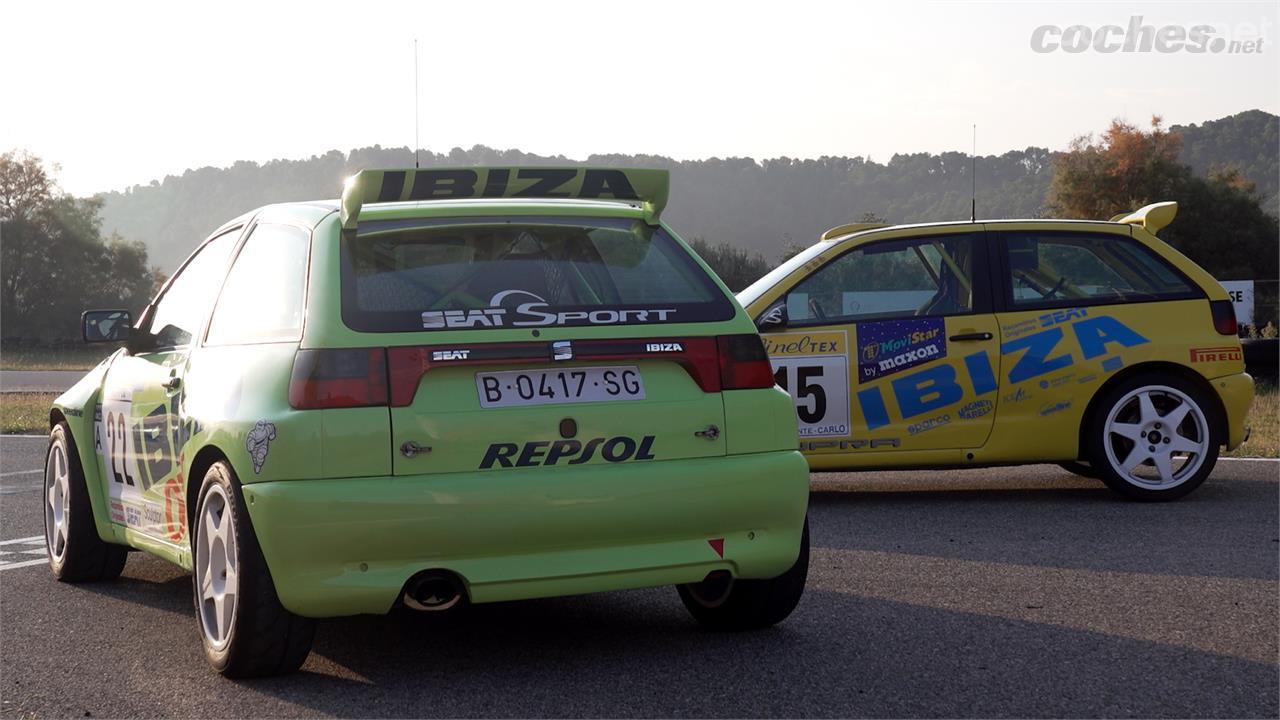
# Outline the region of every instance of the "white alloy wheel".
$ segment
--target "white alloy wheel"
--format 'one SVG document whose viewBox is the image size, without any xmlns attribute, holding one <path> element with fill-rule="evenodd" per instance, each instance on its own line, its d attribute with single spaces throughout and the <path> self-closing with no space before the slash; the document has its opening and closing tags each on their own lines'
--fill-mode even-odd
<svg viewBox="0 0 1280 720">
<path fill-rule="evenodd" d="M 54 563 L 61 564 L 66 557 L 70 519 L 70 469 L 65 444 L 59 439 L 51 445 L 45 469 L 45 523 L 47 550 Z"/>
<path fill-rule="evenodd" d="M 224 649 L 229 641 L 239 594 L 239 574 L 234 517 L 226 492 L 221 485 L 212 484 L 206 493 L 198 521 L 198 537 L 195 562 L 197 585 L 197 600 L 202 630 L 209 645 L 216 650 Z"/>
<path fill-rule="evenodd" d="M 1165 490 L 1179 486 L 1194 476 L 1203 464 L 1211 448 L 1209 425 L 1204 410 L 1184 392 L 1165 385 L 1148 385 L 1130 391 L 1111 407 L 1104 425 L 1103 446 L 1109 463 L 1121 479 L 1137 487 L 1152 490 Z"/>
</svg>

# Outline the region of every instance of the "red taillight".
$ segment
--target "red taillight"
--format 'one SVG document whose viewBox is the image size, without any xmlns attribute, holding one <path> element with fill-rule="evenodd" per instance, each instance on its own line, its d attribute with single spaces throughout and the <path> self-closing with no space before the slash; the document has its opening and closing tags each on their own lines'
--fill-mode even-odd
<svg viewBox="0 0 1280 720">
<path fill-rule="evenodd" d="M 411 404 L 415 396 L 423 375 L 430 368 L 431 349 L 423 347 L 395 347 L 389 349 L 390 403 L 392 407 L 405 407 Z"/>
<path fill-rule="evenodd" d="M 1230 301 L 1226 300 L 1210 301 L 1210 306 L 1213 323 L 1216 331 L 1222 335 L 1237 336 L 1239 328 L 1234 308 Z"/>
<path fill-rule="evenodd" d="M 388 388 L 385 353 L 382 348 L 301 350 L 296 354 L 289 390 L 290 405 L 296 409 L 344 408 L 386 405 L 388 400 Z"/>
<path fill-rule="evenodd" d="M 717 338 L 718 343 L 721 384 L 723 390 L 769 388 L 774 386 L 775 382 L 770 361 L 759 336 L 754 334 L 722 336 Z"/>
</svg>

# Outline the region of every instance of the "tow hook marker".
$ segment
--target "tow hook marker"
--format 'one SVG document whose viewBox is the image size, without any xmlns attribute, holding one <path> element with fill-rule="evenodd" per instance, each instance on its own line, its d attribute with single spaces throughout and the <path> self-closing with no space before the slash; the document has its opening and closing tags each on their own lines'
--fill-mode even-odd
<svg viewBox="0 0 1280 720">
<path fill-rule="evenodd" d="M 707 541 L 711 548 L 716 552 L 719 557 L 724 558 L 724 538 L 715 538 Z"/>
</svg>

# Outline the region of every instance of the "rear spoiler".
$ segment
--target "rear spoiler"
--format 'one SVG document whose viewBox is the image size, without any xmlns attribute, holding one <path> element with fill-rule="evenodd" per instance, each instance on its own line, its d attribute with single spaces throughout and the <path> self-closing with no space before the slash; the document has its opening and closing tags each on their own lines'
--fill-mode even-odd
<svg viewBox="0 0 1280 720">
<path fill-rule="evenodd" d="M 362 170 L 346 179 L 341 201 L 341 222 L 344 230 L 356 227 L 361 208 L 366 204 L 411 201 L 451 200 L 471 198 L 567 198 L 621 201 L 640 204 L 651 225 L 656 223 L 667 202 L 669 190 L 669 174 L 667 170 L 570 167 L 566 168 L 540 167 L 472 167 L 468 168 L 443 168 Z"/>
<path fill-rule="evenodd" d="M 1125 224 L 1137 225 L 1142 227 L 1153 235 L 1171 223 L 1177 214 L 1177 203 L 1172 201 L 1150 204 L 1131 213 L 1123 213 L 1112 217 L 1110 221 Z"/>
</svg>

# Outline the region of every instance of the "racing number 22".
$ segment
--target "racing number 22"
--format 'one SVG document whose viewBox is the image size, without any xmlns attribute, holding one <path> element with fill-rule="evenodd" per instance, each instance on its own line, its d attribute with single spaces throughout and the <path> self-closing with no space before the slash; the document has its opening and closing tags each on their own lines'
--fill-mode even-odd
<svg viewBox="0 0 1280 720">
<path fill-rule="evenodd" d="M 136 484 L 134 478 L 130 475 L 129 440 L 125 413 L 119 413 L 109 412 L 106 417 L 105 427 L 107 435 L 107 455 L 114 481 L 132 486 Z"/>
</svg>

